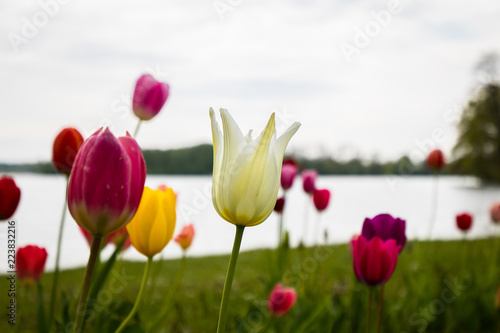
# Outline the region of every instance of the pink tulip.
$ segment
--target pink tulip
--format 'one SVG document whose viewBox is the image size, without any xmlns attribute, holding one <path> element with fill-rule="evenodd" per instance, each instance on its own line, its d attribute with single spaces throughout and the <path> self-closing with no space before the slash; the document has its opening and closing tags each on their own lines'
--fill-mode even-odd
<svg viewBox="0 0 500 333">
<path fill-rule="evenodd" d="M 305 192 L 311 195 L 313 194 L 315 189 L 316 189 L 315 184 L 318 174 L 316 170 L 306 170 L 302 172 L 303 188 Z"/>
<path fill-rule="evenodd" d="M 374 286 L 384 284 L 391 276 L 396 266 L 399 252 L 401 246 L 397 246 L 395 239 L 390 239 L 385 242 L 377 236 L 368 241 L 361 235 L 351 240 L 352 246 L 354 272 L 359 281 L 370 286 Z"/>
<path fill-rule="evenodd" d="M 133 110 L 135 115 L 141 120 L 150 120 L 158 114 L 164 105 L 169 95 L 169 85 L 158 81 L 148 74 L 144 74 L 138 79 L 135 88 L 133 98 Z"/>
<path fill-rule="evenodd" d="M 116 138 L 107 128 L 98 130 L 84 142 L 77 154 L 69 180 L 68 189 L 68 205 L 70 212 L 77 223 L 91 234 L 103 236 L 113 232 L 125 226 L 132 218 L 137 210 L 143 192 L 146 174 L 146 167 L 141 150 L 134 139 L 128 135 L 124 137 Z"/>
<path fill-rule="evenodd" d="M 313 201 L 316 208 L 319 212 L 321 212 L 326 209 L 329 203 L 330 198 L 331 194 L 329 190 L 327 189 L 321 189 L 319 190 L 315 190 L 313 196 Z"/>
<path fill-rule="evenodd" d="M 283 164 L 281 174 L 281 185 L 284 190 L 287 190 L 291 188 L 293 184 L 296 175 L 298 171 L 298 168 L 294 165 L 290 163 L 286 163 L 288 164 Z"/>
<path fill-rule="evenodd" d="M 187 250 L 190 246 L 194 237 L 195 233 L 195 232 L 193 224 L 189 224 L 189 225 L 183 227 L 180 233 L 176 236 L 174 240 L 180 245 L 183 250 Z"/>
<path fill-rule="evenodd" d="M 277 284 L 272 291 L 269 298 L 268 302 L 268 306 L 270 311 L 273 316 L 280 317 L 286 314 L 291 308 L 295 303 L 297 298 L 297 294 L 294 288 L 283 288 L 282 284 Z"/>
<path fill-rule="evenodd" d="M 492 205 L 490 209 L 490 216 L 493 223 L 500 223 L 500 202 L 497 202 Z"/>
</svg>

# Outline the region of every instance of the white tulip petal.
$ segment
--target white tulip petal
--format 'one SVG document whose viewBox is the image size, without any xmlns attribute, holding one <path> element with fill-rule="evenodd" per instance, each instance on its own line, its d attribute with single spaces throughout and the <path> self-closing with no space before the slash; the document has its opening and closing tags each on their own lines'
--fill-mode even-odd
<svg viewBox="0 0 500 333">
<path fill-rule="evenodd" d="M 276 140 L 275 149 L 275 154 L 278 165 L 280 165 L 280 174 L 281 172 L 281 166 L 283 159 L 285 150 L 289 142 L 292 137 L 297 131 L 301 125 L 299 122 L 295 122 Z"/>
<path fill-rule="evenodd" d="M 276 115 L 272 114 L 265 128 L 256 140 L 252 140 L 251 131 L 245 136 L 229 113 L 225 109 L 220 110 L 223 126 L 222 134 L 215 118 L 215 114 L 211 108 L 210 115 L 212 122 L 212 129 L 214 144 L 214 167 L 212 197 L 214 206 L 220 216 L 229 222 L 238 225 L 253 226 L 261 223 L 266 220 L 273 210 L 279 189 L 282 160 L 287 143 L 301 124 L 294 123 L 280 138 L 276 139 L 275 120 Z"/>
</svg>

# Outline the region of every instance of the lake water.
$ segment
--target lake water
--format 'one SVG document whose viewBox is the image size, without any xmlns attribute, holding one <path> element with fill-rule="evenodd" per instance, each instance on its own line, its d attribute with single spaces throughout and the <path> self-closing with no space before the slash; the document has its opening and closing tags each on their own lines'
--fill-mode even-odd
<svg viewBox="0 0 500 333">
<path fill-rule="evenodd" d="M 296 182 L 287 195 L 287 202 L 284 215 L 285 226 L 290 232 L 291 246 L 296 246 L 303 237 L 304 225 L 307 225 L 305 244 L 312 244 L 317 241 L 318 225 L 327 230 L 330 243 L 346 243 L 355 234 L 360 232 L 364 218 L 386 212 L 407 220 L 407 234 L 410 239 L 427 239 L 431 217 L 434 177 L 342 176 L 320 176 L 317 183 L 318 187 L 330 189 L 333 193 L 329 208 L 319 216 L 302 190 L 301 179 L 297 177 Z M 176 234 L 186 223 L 194 223 L 196 234 L 192 245 L 187 254 L 191 256 L 230 253 L 236 228 L 219 217 L 212 206 L 210 192 L 211 176 L 147 176 L 146 185 L 153 188 L 163 183 L 173 188 L 178 193 Z M 17 247 L 32 244 L 45 247 L 48 252 L 47 269 L 52 270 L 54 266 L 58 228 L 64 199 L 65 182 L 64 177 L 56 175 L 14 174 L 15 181 L 22 190 L 21 202 L 13 218 L 17 225 Z M 481 187 L 470 177 L 445 177 L 439 179 L 439 189 L 437 217 L 432 235 L 432 239 L 458 239 L 464 236 L 455 227 L 455 214 L 465 211 L 473 213 L 475 218 L 473 227 L 467 238 L 489 237 L 496 231 L 489 219 L 489 207 L 495 201 L 500 201 L 500 187 Z M 63 268 L 84 266 L 88 259 L 88 247 L 71 215 L 67 213 L 62 246 L 61 263 Z M 242 244 L 242 251 L 277 246 L 278 216 L 274 213 L 260 226 L 246 228 Z M 6 245 L 7 223 L 0 223 L 0 230 L 0 267 L 6 272 Z M 181 257 L 181 250 L 176 243 L 170 242 L 161 254 L 165 258 Z M 131 247 L 124 254 L 125 259 L 146 260 Z M 112 246 L 103 251 L 103 257 L 109 256 L 112 251 Z"/>
</svg>

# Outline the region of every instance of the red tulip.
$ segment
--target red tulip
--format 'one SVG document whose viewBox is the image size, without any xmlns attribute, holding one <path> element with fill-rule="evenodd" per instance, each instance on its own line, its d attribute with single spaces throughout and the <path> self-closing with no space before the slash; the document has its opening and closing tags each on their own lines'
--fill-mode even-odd
<svg viewBox="0 0 500 333">
<path fill-rule="evenodd" d="M 183 227 L 180 233 L 176 236 L 174 240 L 180 245 L 183 250 L 187 250 L 190 246 L 192 242 L 195 232 L 193 224 L 189 224 L 189 225 Z"/>
<path fill-rule="evenodd" d="M 427 164 L 429 168 L 435 171 L 439 171 L 443 168 L 445 164 L 445 160 L 444 155 L 442 151 L 438 149 L 435 149 L 430 152 L 427 158 Z"/>
<path fill-rule="evenodd" d="M 113 232 L 123 227 L 131 220 L 138 208 L 144 187 L 146 172 L 146 167 L 141 150 L 134 139 L 128 135 L 124 137 L 117 138 L 107 129 L 100 129 L 85 141 L 77 154 L 69 180 L 68 189 L 68 205 L 70 213 L 78 224 L 92 234 L 103 236 Z"/>
<path fill-rule="evenodd" d="M 39 281 L 44 270 L 45 263 L 47 258 L 47 252 L 45 248 L 41 248 L 37 246 L 31 245 L 26 246 L 18 248 L 16 255 L 16 259 L 15 263 L 17 274 L 18 279 L 23 282 L 27 284 L 31 284 Z"/>
<path fill-rule="evenodd" d="M 288 164 L 283 164 L 281 172 L 281 185 L 284 190 L 287 190 L 291 188 L 293 184 L 296 175 L 298 171 L 297 167 L 290 163 L 286 163 Z"/>
<path fill-rule="evenodd" d="M 0 221 L 9 219 L 15 212 L 18 206 L 20 199 L 21 192 L 12 178 L 8 176 L 2 176 L 0 179 Z"/>
<path fill-rule="evenodd" d="M 469 213 L 465 212 L 466 213 L 458 214 L 456 217 L 456 221 L 457 227 L 461 230 L 465 232 L 467 231 L 471 228 L 473 220 L 473 216 Z"/>
<path fill-rule="evenodd" d="M 285 198 L 283 197 L 281 197 L 277 199 L 274 209 L 274 211 L 278 213 L 278 214 L 282 214 L 282 213 L 284 209 L 285 202 Z"/>
<path fill-rule="evenodd" d="M 70 174 L 76 155 L 78 151 L 84 140 L 82 136 L 79 131 L 72 127 L 68 127 L 63 129 L 56 137 L 54 141 L 53 146 L 52 163 L 57 172 L 68 175 Z"/>
<path fill-rule="evenodd" d="M 272 291 L 269 298 L 268 302 L 268 306 L 270 311 L 273 316 L 280 317 L 286 314 L 291 308 L 295 303 L 297 298 L 297 294 L 294 288 L 283 288 L 282 284 L 277 284 Z"/>
<path fill-rule="evenodd" d="M 492 222 L 496 223 L 500 223 L 500 202 L 497 202 L 492 205 L 490 209 L 490 215 Z"/>
<path fill-rule="evenodd" d="M 361 235 L 351 239 L 352 248 L 354 272 L 359 281 L 370 286 L 374 286 L 384 284 L 389 279 L 393 272 L 397 263 L 399 251 L 401 247 L 397 245 L 395 239 L 390 239 L 385 242 L 377 236 L 368 241 Z"/>
<path fill-rule="evenodd" d="M 141 120 L 150 120 L 158 114 L 164 105 L 169 95 L 169 85 L 158 81 L 148 74 L 144 74 L 138 79 L 135 88 L 133 98 L 133 110 L 135 115 Z"/>
<path fill-rule="evenodd" d="M 330 198 L 331 194 L 329 190 L 327 189 L 321 189 L 319 190 L 315 190 L 313 196 L 313 201 L 316 208 L 319 212 L 320 212 L 326 209 L 329 203 Z"/>
<path fill-rule="evenodd" d="M 302 172 L 303 188 L 305 192 L 311 195 L 314 193 L 315 188 L 315 184 L 318 174 L 315 170 L 306 170 Z"/>
</svg>

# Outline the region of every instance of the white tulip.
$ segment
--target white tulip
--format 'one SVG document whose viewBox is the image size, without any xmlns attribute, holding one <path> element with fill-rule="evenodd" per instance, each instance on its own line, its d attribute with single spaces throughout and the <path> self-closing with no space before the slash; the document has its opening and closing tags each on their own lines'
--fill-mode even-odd
<svg viewBox="0 0 500 333">
<path fill-rule="evenodd" d="M 251 136 L 251 131 L 245 137 L 227 110 L 220 109 L 223 131 L 222 133 L 216 120 L 214 111 L 210 108 L 210 113 L 212 128 L 214 156 L 213 178 L 212 185 L 212 198 L 214 207 L 221 217 L 232 224 L 244 226 L 255 226 L 266 220 L 273 210 L 279 189 L 282 163 L 286 147 L 290 139 L 300 127 L 300 123 L 296 122 L 289 127 L 280 137 L 276 139 L 275 118 L 274 112 L 270 118 L 266 127 L 259 137 L 253 140 Z"/>
</svg>

